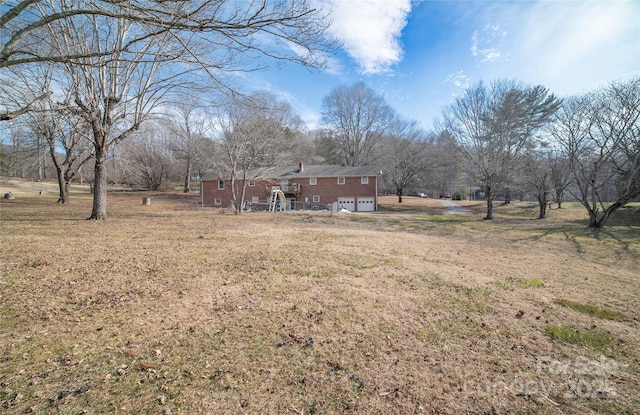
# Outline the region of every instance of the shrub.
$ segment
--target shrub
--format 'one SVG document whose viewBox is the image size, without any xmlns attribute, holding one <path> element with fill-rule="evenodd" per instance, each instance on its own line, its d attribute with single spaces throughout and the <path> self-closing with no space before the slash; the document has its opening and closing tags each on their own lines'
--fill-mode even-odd
<svg viewBox="0 0 640 415">
<path fill-rule="evenodd" d="M 175 185 L 173 182 L 169 181 L 163 181 L 160 185 L 158 190 L 164 192 L 175 191 Z"/>
</svg>

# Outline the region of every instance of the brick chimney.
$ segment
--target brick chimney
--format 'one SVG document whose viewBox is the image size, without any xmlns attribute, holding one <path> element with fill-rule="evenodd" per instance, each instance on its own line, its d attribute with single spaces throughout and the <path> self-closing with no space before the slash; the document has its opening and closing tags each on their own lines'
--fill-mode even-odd
<svg viewBox="0 0 640 415">
<path fill-rule="evenodd" d="M 299 164 L 299 171 L 297 172 L 302 173 L 304 172 L 304 165 L 301 161 Z"/>
</svg>

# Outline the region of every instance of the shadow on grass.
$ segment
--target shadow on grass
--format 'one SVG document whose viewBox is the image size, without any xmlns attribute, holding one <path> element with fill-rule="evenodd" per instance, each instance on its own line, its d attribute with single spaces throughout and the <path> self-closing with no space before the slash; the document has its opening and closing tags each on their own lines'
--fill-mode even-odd
<svg viewBox="0 0 640 415">
<path fill-rule="evenodd" d="M 377 226 L 387 226 L 395 231 L 418 232 L 429 232 L 445 235 L 467 235 L 471 237 L 479 233 L 503 234 L 514 243 L 543 241 L 547 238 L 561 237 L 574 247 L 573 251 L 579 254 L 586 254 L 593 243 L 606 243 L 616 247 L 624 254 L 636 254 L 640 249 L 640 222 L 640 207 L 630 207 L 617 218 L 613 218 L 605 228 L 601 229 L 588 228 L 588 219 L 582 217 L 582 210 L 565 209 L 560 217 L 541 219 L 537 218 L 531 203 L 507 207 L 505 211 L 498 211 L 495 220 L 482 220 L 484 213 L 448 214 L 443 212 L 405 211 L 380 211 L 370 215 L 353 215 L 348 217 L 350 221 Z"/>
<path fill-rule="evenodd" d="M 549 222 L 546 220 L 534 219 L 529 221 L 534 225 L 525 230 L 534 234 L 523 238 L 516 239 L 516 241 L 539 241 L 557 235 L 562 235 L 569 242 L 574 245 L 576 252 L 581 254 L 585 253 L 584 244 L 579 240 L 605 242 L 609 241 L 620 247 L 626 253 L 635 253 L 634 245 L 640 248 L 640 227 L 628 226 L 618 226 L 614 225 L 603 228 L 589 228 L 587 220 L 575 220 L 559 222 Z"/>
<path fill-rule="evenodd" d="M 80 205 L 84 207 L 85 203 L 71 200 L 69 203 L 64 205 L 56 203 L 57 198 L 49 198 L 30 197 L 17 199 L 7 202 L 0 202 L 0 217 L 4 223 L 31 222 L 49 222 L 53 220 L 68 221 L 79 221 L 87 219 L 91 212 L 90 204 L 85 214 L 79 209 Z"/>
<path fill-rule="evenodd" d="M 79 222 L 90 220 L 92 209 L 92 198 L 88 195 L 72 196 L 68 204 L 57 204 L 57 196 L 33 196 L 21 197 L 11 200 L 0 200 L 0 218 L 4 224 L 17 223 L 45 223 L 54 221 Z M 112 196 L 109 192 L 107 208 L 107 220 L 146 218 L 169 218 L 173 216 L 167 210 L 191 210 L 193 196 L 154 195 L 161 204 L 160 207 L 154 205 L 151 210 L 144 207 L 134 208 L 134 201 L 140 200 L 137 198 Z"/>
<path fill-rule="evenodd" d="M 634 243 L 640 245 L 640 227 L 631 227 L 617 226 L 603 229 L 589 229 L 594 238 L 599 241 L 606 241 L 606 239 L 610 239 L 618 243 L 622 247 L 625 252 L 629 253 L 633 252 L 632 247 Z"/>
<path fill-rule="evenodd" d="M 441 235 L 451 235 L 456 233 L 463 232 L 467 229 L 471 229 L 475 226 L 482 226 L 483 221 L 479 218 L 472 215 L 464 214 L 455 214 L 435 212 L 428 213 L 420 212 L 379 212 L 372 215 L 362 215 L 356 214 L 347 216 L 350 221 L 379 227 L 386 227 L 394 232 L 402 232 L 419 233 L 428 232 Z"/>
</svg>

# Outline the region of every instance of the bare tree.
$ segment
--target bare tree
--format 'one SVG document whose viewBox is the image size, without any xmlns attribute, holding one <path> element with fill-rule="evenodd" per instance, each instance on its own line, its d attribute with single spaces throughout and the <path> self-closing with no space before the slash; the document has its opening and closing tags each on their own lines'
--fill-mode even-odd
<svg viewBox="0 0 640 415">
<path fill-rule="evenodd" d="M 338 165 L 342 163 L 341 151 L 337 143 L 333 138 L 333 134 L 331 130 L 321 129 L 322 130 L 317 130 L 312 133 L 313 141 L 313 153 L 320 164 Z"/>
<path fill-rule="evenodd" d="M 25 94 L 34 97 L 42 94 L 45 98 L 33 101 L 32 110 L 26 113 L 23 119 L 24 128 L 29 131 L 37 142 L 38 152 L 38 176 L 40 180 L 44 179 L 46 169 L 44 165 L 48 150 L 48 156 L 51 160 L 55 169 L 59 190 L 59 198 L 57 203 L 66 205 L 69 201 L 69 185 L 84 164 L 93 156 L 87 138 L 87 125 L 71 111 L 55 102 L 53 94 L 43 93 L 53 89 L 52 84 L 60 85 L 54 78 L 54 72 L 52 65 L 42 65 L 23 67 L 18 70 L 14 67 L 12 79 L 21 81 Z"/>
<path fill-rule="evenodd" d="M 161 39 L 155 37 L 153 42 L 146 43 L 141 52 L 129 51 L 98 58 L 85 58 L 81 60 L 67 62 L 63 65 L 67 90 L 71 91 L 68 105 L 74 108 L 75 114 L 84 120 L 88 127 L 92 144 L 95 164 L 94 171 L 93 204 L 90 219 L 100 220 L 107 218 L 107 158 L 110 150 L 140 127 L 158 105 L 162 104 L 165 95 L 174 85 L 174 74 L 163 70 L 164 59 L 150 60 L 145 59 L 151 49 L 156 51 L 155 56 L 161 56 L 165 46 Z M 112 21 L 106 22 L 98 17 L 93 16 L 81 21 L 59 21 L 65 25 L 56 28 L 58 49 L 81 50 L 88 54 L 94 50 L 111 49 L 111 45 L 125 43 L 130 26 L 126 20 Z M 102 29 L 107 23 L 112 24 L 107 32 Z"/>
<path fill-rule="evenodd" d="M 7 140 L 2 145 L 1 161 L 2 167 L 0 174 L 8 176 L 27 178 L 26 177 L 34 178 L 37 177 L 37 170 L 33 167 L 37 166 L 38 153 L 31 132 L 28 127 L 22 126 L 23 122 L 18 123 L 12 122 L 4 126 Z"/>
<path fill-rule="evenodd" d="M 586 209 L 589 215 L 589 227 L 602 228 L 614 212 L 631 201 L 640 196 L 640 76 L 625 82 L 612 83 L 608 88 L 567 100 L 558 114 L 553 130 L 553 134 L 564 150 L 576 189 L 570 191 Z"/>
<path fill-rule="evenodd" d="M 425 134 L 419 127 L 415 121 L 410 121 L 398 119 L 392 128 L 393 134 L 385 139 L 383 146 L 384 150 L 383 163 L 383 177 L 395 191 L 398 198 L 398 202 L 402 204 L 402 197 L 405 190 L 411 186 L 416 185 L 426 168 L 427 156 L 427 144 Z"/>
<path fill-rule="evenodd" d="M 180 54 L 190 55 L 195 61 L 204 62 L 206 55 L 192 52 L 191 47 L 199 46 L 192 35 L 214 47 L 209 49 L 219 63 L 221 55 L 233 52 L 257 52 L 254 56 L 262 55 L 315 67 L 322 66 L 327 54 L 337 45 L 326 37 L 326 30 L 329 23 L 323 10 L 313 8 L 304 0 L 248 0 L 240 8 L 236 2 L 225 0 L 132 0 L 128 1 L 106 0 L 22 0 L 12 2 L 2 8 L 0 16 L 0 29 L 4 30 L 0 52 L 0 68 L 37 62 L 65 62 L 78 59 L 104 57 L 136 49 L 151 37 L 169 34 L 181 43 L 183 48 Z M 132 29 L 132 36 L 121 43 L 99 50 L 72 50 L 58 48 L 46 29 L 54 24 L 87 16 L 92 18 L 99 17 L 106 21 L 125 21 Z M 259 35 L 267 35 L 270 41 L 265 42 Z M 282 48 L 283 43 L 289 47 Z"/>
<path fill-rule="evenodd" d="M 295 165 L 301 162 L 306 163 L 315 163 L 314 143 L 305 123 L 287 102 L 281 102 L 284 117 L 282 121 L 285 125 L 284 140 L 279 144 L 278 157 L 272 164 L 285 165 Z"/>
<path fill-rule="evenodd" d="M 87 129 L 82 127 L 84 122 L 68 111 L 43 111 L 41 112 L 30 112 L 29 117 L 33 123 L 32 128 L 37 136 L 42 137 L 47 144 L 49 154 L 55 168 L 59 191 L 58 204 L 69 204 L 69 187 L 84 164 L 93 158 L 92 149 L 86 133 Z M 41 101 L 38 105 L 42 105 Z"/>
<path fill-rule="evenodd" d="M 249 1 L 240 7 L 232 0 L 114 1 L 23 0 L 1 10 L 0 25 L 5 34 L 0 52 L 0 68 L 43 62 L 59 62 L 70 75 L 74 98 L 71 103 L 90 125 L 95 149 L 95 189 L 91 219 L 106 219 L 106 157 L 108 151 L 138 128 L 166 93 L 188 74 L 196 81 L 196 75 L 203 75 L 219 89 L 232 96 L 238 90 L 226 74 L 235 71 L 248 71 L 266 68 L 269 60 L 294 62 L 313 67 L 323 67 L 326 53 L 336 45 L 325 36 L 328 22 L 322 11 L 311 8 L 305 0 Z M 0 111 L 11 115 L 29 110 L 33 100 L 8 111 Z"/>
<path fill-rule="evenodd" d="M 524 187 L 524 190 L 532 192 L 538 202 L 539 208 L 538 220 L 546 218 L 551 205 L 554 201 L 560 209 L 564 200 L 564 193 L 569 186 L 572 180 L 566 159 L 561 155 L 556 147 L 556 143 L 545 140 L 539 142 L 537 148 L 530 149 L 524 157 L 521 170 L 521 183 Z"/>
<path fill-rule="evenodd" d="M 468 189 L 467 183 L 463 181 L 464 176 L 464 163 L 456 144 L 446 129 L 438 134 L 432 134 L 432 141 L 430 144 L 430 149 L 427 155 L 427 168 L 424 173 L 424 177 L 422 181 L 427 185 L 432 194 L 442 197 L 448 196 L 462 198 L 467 193 Z"/>
<path fill-rule="evenodd" d="M 551 152 L 543 149 L 529 151 L 523 161 L 524 185 L 525 189 L 530 190 L 537 199 L 539 208 L 538 219 L 546 219 L 549 206 L 552 202 L 553 198 L 554 184 L 552 170 L 552 166 L 553 160 Z"/>
<path fill-rule="evenodd" d="M 13 120 L 36 109 L 37 103 L 51 97 L 52 93 L 49 89 L 43 89 L 44 86 L 41 78 L 51 78 L 43 75 L 47 72 L 48 68 L 41 69 L 37 66 L 31 65 L 24 65 L 21 67 L 13 67 L 0 69 L 0 104 L 0 121 L 8 121 Z"/>
<path fill-rule="evenodd" d="M 561 209 L 565 198 L 565 194 L 572 181 L 571 171 L 566 158 L 561 154 L 561 150 L 556 149 L 552 153 L 549 162 L 549 166 L 551 177 L 553 196 L 553 200 L 556 204 L 558 209 Z"/>
<path fill-rule="evenodd" d="M 206 116 L 201 105 L 193 102 L 188 102 L 186 98 L 176 105 L 176 115 L 172 119 L 168 120 L 167 125 L 172 132 L 174 137 L 172 148 L 177 158 L 183 162 L 184 173 L 183 174 L 184 192 L 187 193 L 191 191 L 191 179 L 193 172 L 194 166 L 201 162 L 204 155 L 208 139 L 205 136 L 209 127 Z"/>
<path fill-rule="evenodd" d="M 174 135 L 164 126 L 155 122 L 147 122 L 127 140 L 119 146 L 118 156 L 122 170 L 123 176 L 129 184 L 139 185 L 152 190 L 158 190 L 162 188 L 163 183 L 168 182 L 176 169 L 176 162 L 172 153 Z"/>
<path fill-rule="evenodd" d="M 136 0 L 126 1 L 104 0 L 22 0 L 3 5 L 0 16 L 0 28 L 3 32 L 0 45 L 0 69 L 43 62 L 79 62 L 84 65 L 90 62 L 107 62 L 114 57 L 121 58 L 131 51 L 144 55 L 144 60 L 156 61 L 160 58 L 180 64 L 199 68 L 222 89 L 235 90 L 231 82 L 222 75 L 226 72 L 255 70 L 268 66 L 264 58 L 295 62 L 312 67 L 324 67 L 326 54 L 335 49 L 336 43 L 328 39 L 326 32 L 329 23 L 323 11 L 310 7 L 306 0 L 249 0 L 240 7 L 232 0 Z M 72 26 L 83 20 L 101 21 L 99 36 L 108 35 L 107 28 L 125 25 L 128 29 L 127 36 L 115 43 L 103 43 L 101 48 L 61 47 L 57 38 L 61 28 Z M 33 103 L 43 96 L 12 109 L 0 109 L 0 119 L 10 119 L 29 111 Z M 171 40 L 173 46 L 162 51 L 146 47 L 150 42 L 157 43 L 156 38 Z"/>
<path fill-rule="evenodd" d="M 216 125 L 215 139 L 217 147 L 214 169 L 221 180 L 229 180 L 232 193 L 232 201 L 235 214 L 241 214 L 244 203 L 249 171 L 254 168 L 273 165 L 279 158 L 278 153 L 285 141 L 288 129 L 286 122 L 291 119 L 290 114 L 291 109 L 289 105 L 283 102 L 277 102 L 273 96 L 266 94 L 257 94 L 240 100 L 232 100 L 222 107 L 220 113 L 214 118 Z"/>
<path fill-rule="evenodd" d="M 349 87 L 341 86 L 336 88 L 323 98 L 322 106 L 323 110 L 322 119 L 323 123 L 330 132 L 341 153 L 343 164 L 347 166 L 359 166 L 373 163 L 379 155 L 380 145 L 396 118 L 395 112 L 388 106 L 383 97 L 368 87 L 361 81 Z"/>
<path fill-rule="evenodd" d="M 523 151 L 529 147 L 534 134 L 546 123 L 557 109 L 559 101 L 542 86 L 527 87 L 512 81 L 501 80 L 493 83 L 488 87 L 480 83 L 466 90 L 465 94 L 443 111 L 444 121 L 442 126 L 456 142 L 457 148 L 464 157 L 468 173 L 487 194 L 487 214 L 485 219 L 493 219 L 493 200 L 497 192 L 510 182 L 514 171 L 520 162 Z"/>
<path fill-rule="evenodd" d="M 7 121 L 12 120 L 31 111 L 33 111 L 36 104 L 40 101 L 45 99 L 52 94 L 48 92 L 36 97 L 35 97 L 29 102 L 21 105 L 13 109 L 5 109 L 4 111 L 0 111 L 0 121 Z M 1 95 L 5 94 L 0 94 Z"/>
</svg>

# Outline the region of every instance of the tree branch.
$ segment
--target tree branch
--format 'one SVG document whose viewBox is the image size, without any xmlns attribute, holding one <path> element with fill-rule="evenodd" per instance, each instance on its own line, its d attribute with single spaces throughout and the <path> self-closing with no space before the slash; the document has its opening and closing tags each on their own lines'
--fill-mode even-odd
<svg viewBox="0 0 640 415">
<path fill-rule="evenodd" d="M 48 92 L 39 96 L 26 106 L 14 111 L 4 112 L 6 113 L 0 113 L 0 121 L 6 121 L 11 120 L 19 116 L 29 112 L 33 110 L 35 105 L 40 101 L 45 99 L 51 95 L 52 95 L 52 92 Z"/>
</svg>

